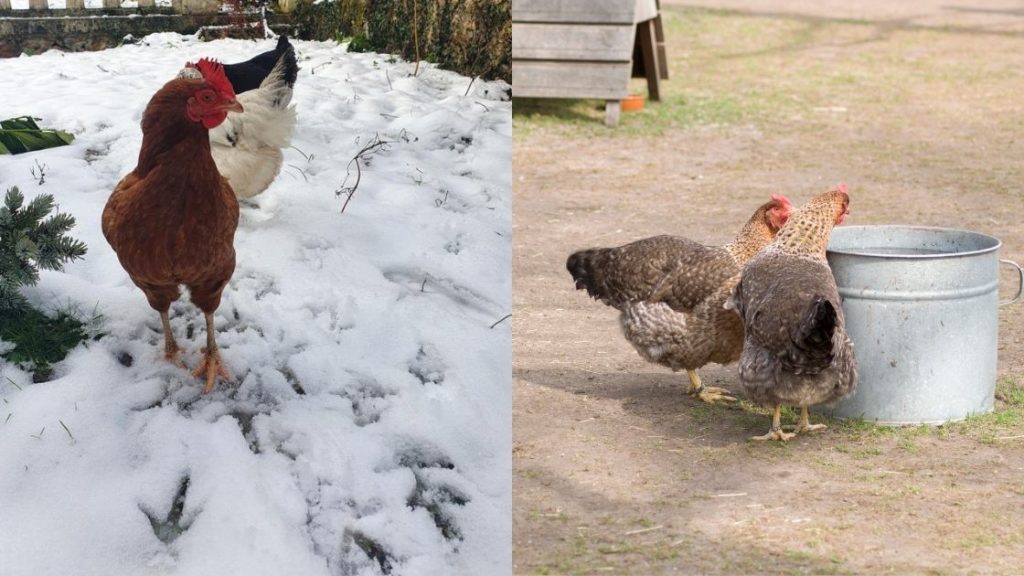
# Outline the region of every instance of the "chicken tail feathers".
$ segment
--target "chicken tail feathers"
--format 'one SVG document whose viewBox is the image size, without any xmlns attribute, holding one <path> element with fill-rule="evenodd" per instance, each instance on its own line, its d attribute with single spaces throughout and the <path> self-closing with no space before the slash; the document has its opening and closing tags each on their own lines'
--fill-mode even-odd
<svg viewBox="0 0 1024 576">
<path fill-rule="evenodd" d="M 283 74 L 285 82 L 289 88 L 295 87 L 294 86 L 299 69 L 294 48 L 289 44 L 287 44 L 287 37 L 284 40 L 288 47 L 279 60 L 280 64 L 283 60 L 284 70 Z"/>
<path fill-rule="evenodd" d="M 590 296 L 596 299 L 606 300 L 609 295 L 600 279 L 600 267 L 605 259 L 606 250 L 600 249 L 591 249 L 576 252 L 569 256 L 565 266 L 574 279 L 576 290 L 585 289 Z"/>
<path fill-rule="evenodd" d="M 831 365 L 834 355 L 833 337 L 838 323 L 838 315 L 835 306 L 826 298 L 822 296 L 816 296 L 807 311 L 792 341 L 792 345 L 787 356 L 789 367 L 798 373 L 817 373 Z"/>
<path fill-rule="evenodd" d="M 279 36 L 275 49 L 276 52 L 280 53 L 292 47 L 286 34 L 284 34 Z"/>
<path fill-rule="evenodd" d="M 292 88 L 297 76 L 298 68 L 293 47 L 290 47 L 282 54 L 267 77 L 260 84 L 260 91 L 266 91 L 271 97 L 269 104 L 275 109 L 284 109 L 290 104 L 292 96 Z"/>
</svg>

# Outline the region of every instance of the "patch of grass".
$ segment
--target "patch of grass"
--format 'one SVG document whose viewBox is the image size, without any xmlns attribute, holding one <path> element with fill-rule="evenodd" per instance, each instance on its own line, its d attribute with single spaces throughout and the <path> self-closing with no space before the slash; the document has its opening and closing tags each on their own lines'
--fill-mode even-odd
<svg viewBox="0 0 1024 576">
<path fill-rule="evenodd" d="M 597 551 L 602 554 L 625 554 L 637 552 L 640 550 L 638 546 L 630 544 L 615 544 L 609 545 L 598 546 Z"/>
<path fill-rule="evenodd" d="M 73 349 L 88 338 L 87 323 L 69 309 L 60 311 L 52 318 L 34 309 L 26 307 L 16 310 L 6 309 L 0 311 L 0 340 L 14 344 L 13 348 L 2 354 L 7 361 L 31 367 L 36 381 L 44 381 L 52 372 L 52 364 L 60 361 Z"/>
<path fill-rule="evenodd" d="M 1000 543 L 998 538 L 990 534 L 975 534 L 962 538 L 958 543 L 960 547 L 969 550 L 995 546 Z"/>
<path fill-rule="evenodd" d="M 712 404 L 701 403 L 693 406 L 689 409 L 689 415 L 697 425 L 705 425 L 723 418 L 727 410 L 724 406 Z"/>
<path fill-rule="evenodd" d="M 901 427 L 895 426 L 884 426 L 860 419 L 833 420 L 830 424 L 834 429 L 847 433 L 855 440 L 878 438 L 895 438 L 897 448 L 913 453 L 918 450 L 917 438 L 944 438 L 951 434 L 967 436 L 986 444 L 994 444 L 1000 437 L 1024 433 L 1024 389 L 1014 376 L 1005 376 L 997 383 L 996 392 L 997 403 L 994 410 L 989 413 L 969 416 L 961 421 L 944 424 L 939 426 L 923 425 Z M 878 454 L 858 448 L 837 447 L 838 451 L 864 458 Z"/>
</svg>

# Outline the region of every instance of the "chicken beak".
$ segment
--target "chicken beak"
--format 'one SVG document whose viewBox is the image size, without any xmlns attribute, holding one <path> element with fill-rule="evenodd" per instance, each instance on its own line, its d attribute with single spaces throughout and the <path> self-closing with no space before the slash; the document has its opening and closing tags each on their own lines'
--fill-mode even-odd
<svg viewBox="0 0 1024 576">
<path fill-rule="evenodd" d="M 223 110 L 230 112 L 242 113 L 244 110 L 241 104 L 236 99 L 232 98 L 232 99 L 226 102 L 222 107 Z"/>
</svg>

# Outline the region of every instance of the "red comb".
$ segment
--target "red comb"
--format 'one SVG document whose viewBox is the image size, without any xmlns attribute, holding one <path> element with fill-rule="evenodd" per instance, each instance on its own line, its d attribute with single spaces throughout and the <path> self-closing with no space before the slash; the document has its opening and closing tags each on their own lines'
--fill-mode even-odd
<svg viewBox="0 0 1024 576">
<path fill-rule="evenodd" d="M 837 191 L 842 193 L 844 194 L 848 194 L 847 189 L 847 187 L 845 183 L 839 183 L 836 188 Z"/>
<path fill-rule="evenodd" d="M 791 206 L 791 203 L 787 197 L 781 194 L 772 194 L 771 196 L 772 200 L 778 202 L 784 206 Z"/>
<path fill-rule="evenodd" d="M 198 69 L 202 75 L 205 82 L 224 95 L 234 97 L 235 93 L 232 85 L 224 73 L 224 69 L 222 64 L 214 60 L 204 58 L 195 64 L 190 63 L 186 66 Z"/>
</svg>

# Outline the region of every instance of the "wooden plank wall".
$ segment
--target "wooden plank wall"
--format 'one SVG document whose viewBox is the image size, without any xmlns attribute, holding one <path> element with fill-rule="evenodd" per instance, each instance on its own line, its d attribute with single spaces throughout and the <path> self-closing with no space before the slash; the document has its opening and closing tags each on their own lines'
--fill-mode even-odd
<svg viewBox="0 0 1024 576">
<path fill-rule="evenodd" d="M 595 98 L 618 101 L 627 95 L 635 34 L 636 0 L 512 0 L 513 38 L 513 92 L 515 96 L 565 98 Z"/>
</svg>

